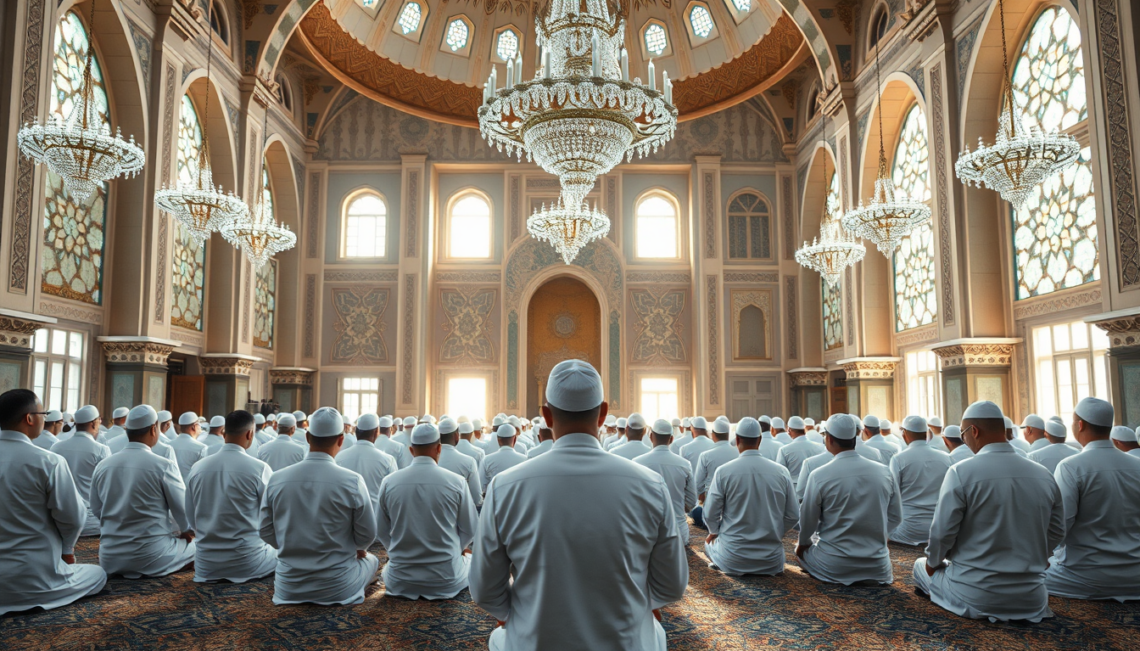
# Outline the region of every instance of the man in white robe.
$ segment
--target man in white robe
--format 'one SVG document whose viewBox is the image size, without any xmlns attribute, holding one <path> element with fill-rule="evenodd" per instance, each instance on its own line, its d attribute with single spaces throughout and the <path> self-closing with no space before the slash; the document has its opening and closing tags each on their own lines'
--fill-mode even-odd
<svg viewBox="0 0 1140 651">
<path fill-rule="evenodd" d="M 610 449 L 610 452 L 627 459 L 632 460 L 650 451 L 652 447 L 643 440 L 648 426 L 644 418 L 640 413 L 634 412 L 627 419 L 625 431 L 627 442 L 617 445 Z"/>
<path fill-rule="evenodd" d="M 480 507 L 482 503 L 482 484 L 478 466 L 473 458 L 458 451 L 456 446 L 459 442 L 459 424 L 449 417 L 440 418 L 438 425 L 441 448 L 437 461 L 439 467 L 452 472 L 461 477 L 469 490 L 471 499 L 476 508 Z"/>
<path fill-rule="evenodd" d="M 1120 602 L 1140 600 L 1140 536 L 1136 527 L 1140 520 L 1140 458 L 1114 450 L 1110 437 L 1113 429 L 1114 409 L 1107 401 L 1087 396 L 1076 405 L 1072 430 L 1083 447 L 1080 453 L 1060 461 L 1054 474 L 1062 498 L 1066 523 L 1064 540 L 1051 559 L 1045 574 L 1045 585 L 1050 595 L 1079 599 L 1113 599 Z"/>
<path fill-rule="evenodd" d="M 392 436 L 392 440 L 402 445 L 406 448 L 410 446 L 410 433 L 417 423 L 417 419 L 411 415 L 403 419 L 402 424 L 402 428 Z"/>
<path fill-rule="evenodd" d="M 1044 422 L 1045 438 L 1046 442 L 1044 446 L 1039 446 L 1036 451 L 1031 451 L 1028 455 L 1029 459 L 1041 465 L 1051 473 L 1055 471 L 1059 463 L 1065 459 L 1080 453 L 1080 451 L 1065 444 L 1067 433 L 1064 427 L 1054 421 Z"/>
<path fill-rule="evenodd" d="M 529 460 L 550 450 L 554 446 L 553 435 L 553 431 L 549 428 L 544 419 L 540 417 L 537 425 L 538 433 L 538 444 L 526 453 Z"/>
<path fill-rule="evenodd" d="M 100 536 L 99 520 L 90 509 L 91 482 L 95 469 L 99 463 L 111 455 L 109 447 L 95 440 L 100 419 L 98 410 L 91 404 L 77 410 L 75 417 L 78 421 L 74 435 L 66 440 L 58 442 L 53 446 L 51 451 L 65 458 L 76 488 L 79 492 L 86 515 L 85 523 L 80 536 Z"/>
<path fill-rule="evenodd" d="M 862 457 L 855 452 L 854 447 L 858 422 L 845 414 L 829 418 L 826 448 L 836 456 L 831 462 L 813 471 L 808 480 L 800 510 L 800 534 L 796 554 L 805 570 L 812 576 L 822 581 L 847 585 L 863 582 L 892 583 L 893 577 L 887 541 L 888 535 L 901 521 L 901 501 L 897 485 L 887 467 Z"/>
<path fill-rule="evenodd" d="M 461 438 L 455 446 L 457 451 L 473 459 L 477 467 L 486 455 L 483 449 L 474 442 L 474 436 L 477 430 L 481 430 L 481 425 L 481 421 L 472 421 L 470 422 L 460 422 L 458 429 Z M 480 427 L 476 427 L 476 422 L 480 423 Z"/>
<path fill-rule="evenodd" d="M 225 444 L 224 432 L 225 422 L 225 416 L 215 415 L 210 419 L 208 435 L 201 441 L 207 446 L 207 456 L 214 454 Z"/>
<path fill-rule="evenodd" d="M 689 429 L 691 425 L 689 417 L 682 419 L 674 419 L 678 423 L 673 425 L 674 432 L 673 441 L 670 445 L 670 451 L 679 455 L 682 447 L 690 442 L 693 438 Z"/>
<path fill-rule="evenodd" d="M 889 535 L 891 541 L 909 545 L 924 545 L 928 542 L 930 527 L 942 484 L 946 473 L 953 463 L 949 454 L 932 449 L 927 440 L 928 425 L 922 416 L 913 415 L 905 418 L 902 424 L 903 436 L 907 447 L 892 458 L 889 467 L 899 489 L 902 506 L 902 521 Z"/>
<path fill-rule="evenodd" d="M 393 430 L 399 427 L 399 421 L 395 421 L 389 416 L 379 417 L 379 428 L 375 443 L 377 449 L 393 457 L 399 470 L 411 464 L 412 458 L 408 446 L 397 441 L 391 437 Z"/>
<path fill-rule="evenodd" d="M 880 419 L 881 434 L 883 438 L 892 443 L 893 443 L 900 452 L 906 447 L 906 442 L 901 436 L 893 431 L 893 425 L 891 421 L 884 419 Z M 926 435 L 924 432 L 924 441 Z"/>
<path fill-rule="evenodd" d="M 881 456 L 881 462 L 885 465 L 889 465 L 891 458 L 900 451 L 899 447 L 883 436 L 880 425 L 881 423 L 880 419 L 873 415 L 866 415 L 863 420 L 862 439 L 867 446 L 876 450 Z"/>
<path fill-rule="evenodd" d="M 690 419 L 693 437 L 692 441 L 681 447 L 678 453 L 683 458 L 689 462 L 695 474 L 698 460 L 701 454 L 710 449 L 715 445 L 708 435 L 708 427 L 706 418 L 698 416 Z"/>
<path fill-rule="evenodd" d="M 125 448 L 99 464 L 93 474 L 91 493 L 91 508 L 100 521 L 101 534 L 99 550 L 99 563 L 109 575 L 117 574 L 129 579 L 164 576 L 180 570 L 193 562 L 195 552 L 194 531 L 190 528 L 185 511 L 185 486 L 176 463 L 153 453 L 152 449 L 159 438 L 156 411 L 147 404 L 131 409 L 125 423 L 128 441 Z M 171 519 L 177 531 L 172 532 Z"/>
<path fill-rule="evenodd" d="M 933 416 L 928 419 L 928 434 L 927 439 L 928 443 L 928 447 L 935 450 L 949 453 L 950 449 L 942 438 L 944 429 L 943 420 L 938 416 Z"/>
<path fill-rule="evenodd" d="M 1020 452 L 1020 456 L 1027 457 L 1029 452 L 1029 444 L 1023 439 L 1018 436 L 1017 428 L 1009 417 L 1004 417 L 1004 421 L 1006 433 L 1006 439 L 1016 450 Z"/>
<path fill-rule="evenodd" d="M 1118 450 L 1133 456 L 1140 458 L 1140 445 L 1135 430 L 1126 426 L 1116 426 L 1111 429 L 1110 439 L 1114 447 Z"/>
<path fill-rule="evenodd" d="M 965 443 L 961 438 L 961 428 L 957 425 L 951 425 L 944 428 L 942 437 L 949 451 L 952 463 L 956 463 L 973 457 L 974 453 Z"/>
<path fill-rule="evenodd" d="M 268 421 L 261 413 L 254 414 L 255 424 L 254 440 L 259 446 L 267 444 L 276 439 L 276 432 L 267 426 Z"/>
<path fill-rule="evenodd" d="M 490 481 L 498 474 L 523 463 L 527 460 L 526 456 L 514 449 L 517 438 L 517 432 L 512 424 L 504 423 L 496 429 L 495 436 L 499 441 L 497 450 L 488 452 L 479 468 L 482 489 L 485 493 Z"/>
<path fill-rule="evenodd" d="M 697 492 L 695 479 L 691 467 L 687 461 L 670 450 L 673 428 L 669 422 L 659 418 L 654 423 L 651 432 L 652 450 L 634 459 L 635 462 L 652 470 L 663 478 L 668 488 L 679 535 L 686 545 L 689 541 L 690 534 L 687 513 L 697 506 Z"/>
<path fill-rule="evenodd" d="M 241 583 L 266 577 L 275 572 L 277 559 L 277 551 L 259 538 L 260 509 L 272 471 L 267 464 L 246 453 L 254 438 L 254 417 L 248 411 L 238 410 L 227 415 L 225 425 L 225 443 L 218 452 L 194 465 L 188 476 L 185 503 L 189 525 L 195 532 L 195 582 L 227 581 Z"/>
<path fill-rule="evenodd" d="M 770 430 L 762 429 L 759 450 L 761 456 L 773 462 L 777 462 L 778 453 L 784 445 L 775 439 Z"/>
<path fill-rule="evenodd" d="M 792 440 L 778 449 L 774 461 L 788 470 L 794 484 L 798 479 L 801 469 L 802 463 L 807 459 L 825 451 L 825 446 L 813 443 L 806 437 L 803 420 L 799 416 L 794 416 L 788 420 L 788 433 Z"/>
<path fill-rule="evenodd" d="M 278 550 L 273 603 L 279 605 L 306 603 L 322 605 L 350 605 L 362 603 L 366 587 L 376 581 L 379 559 L 366 551 L 376 538 L 376 515 L 364 479 L 357 473 L 337 465 L 334 459 L 343 442 L 343 419 L 335 409 L 323 407 L 312 414 L 306 435 L 310 450 L 303 461 L 273 473 L 268 483 L 261 511 L 260 538 Z"/>
<path fill-rule="evenodd" d="M 168 445 L 177 437 L 178 433 L 174 426 L 172 413 L 167 410 L 159 410 L 158 417 L 159 430 L 161 438 L 161 442 Z"/>
<path fill-rule="evenodd" d="M 290 414 L 282 414 L 278 420 L 278 434 L 275 440 L 261 447 L 257 453 L 257 458 L 268 465 L 272 471 L 276 472 L 305 460 L 307 449 L 296 442 L 295 436 L 296 426 L 295 417 Z"/>
<path fill-rule="evenodd" d="M 705 549 L 713 567 L 731 576 L 750 574 L 771 575 L 783 573 L 785 557 L 782 536 L 798 522 L 799 511 L 793 483 L 787 468 L 763 457 L 758 451 L 761 430 L 758 420 L 745 416 L 736 427 L 736 446 L 741 456 L 720 467 L 715 474 L 706 497 L 704 515 L 709 533 L 706 539 Z"/>
<path fill-rule="evenodd" d="M 489 639 L 490 650 L 518 650 L 665 651 L 665 633 L 654 611 L 681 598 L 688 583 L 688 565 L 665 481 L 653 471 L 602 450 L 596 433 L 606 414 L 601 378 L 591 366 L 577 359 L 556 364 L 546 385 L 545 419 L 554 431 L 555 449 L 494 479 L 488 490 L 475 539 L 470 575 L 470 592 L 475 603 L 501 623 Z"/>
<path fill-rule="evenodd" d="M 806 437 L 812 442 L 823 445 L 823 438 L 814 419 L 809 417 L 810 418 L 804 418 L 805 432 Z"/>
<path fill-rule="evenodd" d="M 990 401 L 972 403 L 963 414 L 961 437 L 977 456 L 951 466 L 943 483 L 930 532 L 926 558 L 916 559 L 913 575 L 918 592 L 929 595 L 933 603 L 957 615 L 974 619 L 1039 621 L 1052 616 L 1044 580 L 1050 555 L 1065 535 L 1064 513 L 1060 492 L 1052 476 L 1042 466 L 1016 454 L 1007 439 L 1001 409 Z"/>
<path fill-rule="evenodd" d="M 800 474 L 795 483 L 797 499 L 802 503 L 804 491 L 808 482 L 808 478 L 813 471 L 827 464 L 834 458 L 833 454 L 825 449 L 825 451 L 819 454 L 804 460 L 800 470 Z M 824 431 L 823 436 L 827 435 Z"/>
<path fill-rule="evenodd" d="M 174 451 L 181 477 L 185 480 L 189 473 L 192 466 L 207 456 L 207 447 L 197 439 L 200 433 L 200 427 L 198 417 L 194 412 L 185 412 L 179 416 L 178 420 L 180 433 L 170 444 Z"/>
<path fill-rule="evenodd" d="M 792 442 L 791 435 L 785 430 L 785 423 L 783 419 L 779 417 L 770 418 L 769 424 L 774 437 L 777 441 L 784 445 L 786 445 Z"/>
<path fill-rule="evenodd" d="M 703 516 L 703 506 L 707 491 L 713 475 L 719 467 L 737 458 L 740 452 L 728 442 L 730 426 L 729 421 L 717 418 L 712 426 L 713 445 L 699 456 L 694 473 L 698 496 L 698 505 L 690 514 L 695 525 L 700 528 L 706 528 Z"/>
<path fill-rule="evenodd" d="M 112 425 L 105 431 L 104 435 L 105 439 L 104 443 L 111 447 L 113 453 L 122 448 L 110 445 L 112 440 L 125 436 L 126 432 L 123 426 L 129 413 L 129 408 L 121 406 L 113 409 L 112 414 Z M 120 444 L 125 446 L 125 443 Z"/>
<path fill-rule="evenodd" d="M 350 446 L 346 444 L 335 457 L 336 464 L 359 474 L 364 478 L 374 511 L 379 505 L 379 492 L 382 481 L 398 469 L 395 459 L 390 455 L 378 449 L 375 443 L 379 430 L 379 419 L 375 414 L 365 413 L 358 418 L 356 441 Z"/>
<path fill-rule="evenodd" d="M 55 443 L 59 441 L 58 437 L 63 428 L 63 414 L 58 410 L 49 410 L 44 417 L 44 427 L 39 436 L 32 440 L 32 444 L 45 450 L 51 450 Z"/>
<path fill-rule="evenodd" d="M 1044 419 L 1036 414 L 1029 414 L 1024 420 L 1021 429 L 1026 441 L 1029 445 L 1028 453 L 1033 453 L 1049 445 L 1050 441 L 1046 438 L 1045 423 Z"/>
</svg>

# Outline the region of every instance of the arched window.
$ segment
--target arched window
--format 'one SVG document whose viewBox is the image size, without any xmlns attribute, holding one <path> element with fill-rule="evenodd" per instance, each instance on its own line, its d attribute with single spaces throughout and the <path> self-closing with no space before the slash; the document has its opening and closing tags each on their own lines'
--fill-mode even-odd
<svg viewBox="0 0 1140 651">
<path fill-rule="evenodd" d="M 772 259 L 770 236 L 770 211 L 768 205 L 759 194 L 752 192 L 744 192 L 732 198 L 728 205 L 729 245 L 729 259 Z"/>
<path fill-rule="evenodd" d="M 270 259 L 255 271 L 255 279 L 254 302 L 255 306 L 253 342 L 255 346 L 269 349 L 273 348 L 276 294 L 277 260 Z M 270 220 L 276 221 L 272 184 L 267 167 L 263 160 L 262 185 L 262 201 L 265 207 L 266 215 Z"/>
<path fill-rule="evenodd" d="M 341 241 L 341 258 L 383 258 L 387 256 L 387 222 L 388 210 L 386 202 L 380 194 L 367 190 L 349 196 L 345 203 Z"/>
<path fill-rule="evenodd" d="M 889 20 L 889 9 L 885 4 L 881 4 L 875 11 L 869 25 L 870 29 L 869 36 L 869 47 L 875 47 L 885 35 L 887 31 Z"/>
<path fill-rule="evenodd" d="M 751 0 L 729 0 L 732 6 L 738 13 L 743 14 L 748 13 L 751 9 Z"/>
<path fill-rule="evenodd" d="M 695 4 L 691 6 L 689 13 L 689 20 L 693 33 L 698 37 L 702 39 L 708 37 L 714 27 L 713 19 L 707 7 L 702 4 Z"/>
<path fill-rule="evenodd" d="M 491 209 L 489 201 L 481 194 L 474 192 L 466 192 L 452 199 L 447 212 L 447 249 L 449 258 L 489 258 L 491 254 Z"/>
<path fill-rule="evenodd" d="M 764 313 L 757 305 L 747 305 L 741 309 L 739 318 L 740 322 L 737 333 L 738 339 L 738 352 L 737 359 L 768 359 L 765 337 L 766 330 Z"/>
<path fill-rule="evenodd" d="M 1088 139 L 1086 89 L 1079 28 L 1065 8 L 1054 6 L 1044 9 L 1034 22 L 1015 62 L 1012 75 L 1015 101 L 1025 125 L 1035 125 L 1048 132 L 1058 129 L 1075 134 L 1084 147 L 1076 164 L 1036 186 L 1014 217 L 1014 249 L 1018 299 L 1033 297 L 1099 280 L 1100 276 L 1097 227 Z"/>
<path fill-rule="evenodd" d="M 211 0 L 210 19 L 211 29 L 225 45 L 230 45 L 229 28 L 226 15 L 216 0 Z"/>
<path fill-rule="evenodd" d="M 178 222 L 174 220 L 173 262 L 171 296 L 171 325 L 202 331 L 206 245 Z M 188 95 L 184 95 L 180 107 L 176 164 L 179 183 L 196 184 L 199 155 L 204 142 L 202 126 L 193 102 Z"/>
<path fill-rule="evenodd" d="M 41 257 L 42 291 L 47 294 L 98 305 L 102 301 L 103 257 L 107 198 L 110 185 L 103 183 L 83 204 L 72 198 L 59 176 L 45 167 L 44 178 L 44 245 Z M 77 14 L 70 10 L 62 18 L 57 28 L 49 112 L 67 118 L 78 101 L 88 49 L 91 45 L 87 30 Z M 108 128 L 111 124 L 108 99 L 98 58 L 92 58 L 92 75 L 97 111 L 93 118 Z"/>
<path fill-rule="evenodd" d="M 410 1 L 405 4 L 398 17 L 397 24 L 404 35 L 409 35 L 419 31 L 422 15 L 422 7 L 418 2 Z"/>
<path fill-rule="evenodd" d="M 515 59 L 519 52 L 520 39 L 518 33 L 512 29 L 506 29 L 498 34 L 496 45 L 496 53 L 502 61 L 510 61 Z"/>
<path fill-rule="evenodd" d="M 668 40 L 665 28 L 659 23 L 653 22 L 648 25 L 644 32 L 644 41 L 646 49 L 652 56 L 661 56 L 666 50 L 668 46 Z"/>
<path fill-rule="evenodd" d="M 932 225 L 928 222 L 902 238 L 893 258 L 896 314 L 896 332 L 934 323 L 937 312 L 937 294 L 935 284 L 935 256 Z M 892 180 L 897 190 L 919 201 L 930 201 L 931 192 L 928 180 L 929 157 L 925 115 L 916 103 L 909 110 L 904 118 L 892 164 Z"/>
<path fill-rule="evenodd" d="M 466 22 L 459 18 L 455 18 L 449 23 L 446 34 L 445 42 L 452 52 L 456 52 L 463 49 L 467 46 L 470 30 Z"/>
<path fill-rule="evenodd" d="M 842 303 L 842 286 L 833 288 L 825 281 L 821 280 L 821 293 L 824 348 L 828 351 L 843 347 Z M 838 175 L 832 172 L 825 201 L 828 211 L 834 215 L 839 215 L 840 209 Z"/>
<path fill-rule="evenodd" d="M 670 196 L 660 192 L 654 192 L 642 197 L 635 206 L 636 256 L 642 258 L 676 258 L 680 257 L 678 245 L 678 209 L 675 200 Z"/>
</svg>

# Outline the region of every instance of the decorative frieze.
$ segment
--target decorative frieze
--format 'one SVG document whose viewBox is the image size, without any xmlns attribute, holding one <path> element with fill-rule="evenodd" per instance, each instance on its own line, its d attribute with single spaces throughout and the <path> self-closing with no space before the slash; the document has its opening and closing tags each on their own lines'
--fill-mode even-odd
<svg viewBox="0 0 1140 651">
<path fill-rule="evenodd" d="M 1058 295 L 1018 301 L 1014 303 L 1014 319 L 1019 320 L 1049 314 L 1100 303 L 1102 298 L 1102 291 L 1100 286 L 1076 291 L 1067 291 Z"/>
<path fill-rule="evenodd" d="M 314 377 L 316 372 L 314 369 L 299 367 L 281 367 L 279 368 L 271 368 L 269 371 L 270 384 L 274 386 L 309 387 L 313 387 Z"/>
<path fill-rule="evenodd" d="M 904 331 L 895 335 L 895 341 L 896 345 L 901 347 L 938 339 L 938 328 L 936 324 Z"/>
<path fill-rule="evenodd" d="M 248 376 L 257 358 L 235 354 L 209 354 L 200 357 L 199 360 L 204 376 Z"/>
<path fill-rule="evenodd" d="M 650 283 L 667 283 L 688 285 L 692 282 L 690 274 L 686 272 L 669 272 L 655 271 L 649 272 L 635 271 L 631 271 L 626 274 L 627 283 L 637 283 L 641 282 Z"/>
<path fill-rule="evenodd" d="M 724 273 L 724 281 L 727 283 L 739 282 L 748 283 L 779 283 L 779 272 L 771 271 L 773 272 L 757 272 L 753 273 L 743 272 L 728 272 Z"/>
<path fill-rule="evenodd" d="M 31 339 L 36 330 L 44 326 L 46 322 L 54 323 L 56 319 L 42 319 L 42 317 L 35 317 L 42 320 L 36 320 L 29 318 L 23 318 L 22 314 L 8 311 L 0 311 L 0 346 L 29 349 L 33 346 Z M 26 315 L 30 317 L 34 315 Z"/>
<path fill-rule="evenodd" d="M 396 282 L 398 279 L 398 271 L 392 270 L 344 271 L 332 270 L 325 270 L 323 276 L 325 282 L 373 283 L 376 282 Z"/>
<path fill-rule="evenodd" d="M 792 388 L 803 387 L 825 387 L 827 384 L 827 372 L 825 368 L 799 368 L 788 371 L 790 382 Z"/>
<path fill-rule="evenodd" d="M 112 364 L 147 364 L 161 366 L 165 366 L 173 349 L 181 345 L 176 341 L 143 337 L 100 337 L 96 340 L 101 344 L 107 363 Z"/>
<path fill-rule="evenodd" d="M 867 357 L 863 358 L 851 358 L 837 361 L 845 371 L 847 380 L 880 379 L 893 379 L 894 373 L 900 358 L 890 357 Z"/>
<path fill-rule="evenodd" d="M 938 357 L 943 370 L 952 368 L 971 367 L 1010 367 L 1016 344 L 1023 342 L 1021 339 L 991 339 L 979 338 L 977 339 L 961 339 L 945 342 L 932 350 Z"/>
<path fill-rule="evenodd" d="M 1098 315 L 1085 319 L 1086 323 L 1091 323 L 1108 334 L 1111 348 L 1127 347 L 1140 345 L 1140 310 L 1134 309 Z"/>
</svg>

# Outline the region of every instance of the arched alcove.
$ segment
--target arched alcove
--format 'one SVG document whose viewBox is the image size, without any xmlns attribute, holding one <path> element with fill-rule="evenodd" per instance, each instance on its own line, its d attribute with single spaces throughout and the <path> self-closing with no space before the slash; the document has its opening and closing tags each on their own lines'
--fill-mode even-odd
<svg viewBox="0 0 1140 651">
<path fill-rule="evenodd" d="M 526 413 L 537 413 L 545 391 L 545 379 L 555 364 L 566 359 L 584 359 L 600 371 L 602 364 L 602 347 L 603 327 L 598 297 L 589 286 L 573 275 L 558 275 L 547 280 L 535 290 L 526 307 L 526 371 L 524 375 L 524 384 L 526 388 Z"/>
<path fill-rule="evenodd" d="M 298 325 L 301 277 L 300 271 L 301 259 L 299 248 L 295 247 L 277 255 L 276 326 L 275 365 L 280 366 L 299 366 L 300 335 Z M 295 178 L 292 164 L 284 143 L 278 135 L 270 137 L 264 152 L 264 162 L 270 176 L 274 194 L 275 218 L 296 234 L 300 233 L 301 219 L 298 186 L 303 180 Z"/>
<path fill-rule="evenodd" d="M 834 155 L 828 143 L 820 140 L 816 145 L 811 164 L 808 169 L 801 201 L 800 230 L 803 234 L 805 242 L 809 243 L 818 236 L 823 216 L 829 181 L 837 172 Z M 821 291 L 819 274 L 800 267 L 799 297 L 802 345 L 805 366 L 818 367 L 823 365 L 823 332 Z M 804 243 L 797 243 L 797 248 Z"/>
</svg>

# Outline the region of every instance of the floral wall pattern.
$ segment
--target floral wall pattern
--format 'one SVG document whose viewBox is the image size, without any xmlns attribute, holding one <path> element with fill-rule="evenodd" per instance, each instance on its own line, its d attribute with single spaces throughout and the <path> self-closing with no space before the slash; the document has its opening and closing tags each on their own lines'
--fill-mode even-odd
<svg viewBox="0 0 1140 651">
<path fill-rule="evenodd" d="M 255 277 L 255 296 L 254 335 L 253 344 L 259 347 L 273 349 L 273 342 L 276 302 L 277 260 L 271 260 L 257 269 Z"/>
<path fill-rule="evenodd" d="M 350 363 L 381 364 L 388 363 L 389 357 L 383 335 L 387 327 L 382 318 L 390 300 L 390 290 L 386 288 L 372 288 L 359 286 L 331 289 L 331 295 L 335 321 L 333 328 L 335 335 L 330 354 L 330 362 L 335 363 Z"/>
<path fill-rule="evenodd" d="M 490 336 L 490 323 L 497 301 L 497 289 L 482 289 L 466 291 L 459 289 L 445 289 L 440 292 L 441 309 L 446 320 L 443 327 L 445 335 L 440 347 L 439 358 L 440 363 L 469 365 L 490 364 L 496 361 L 495 348 Z"/>
<path fill-rule="evenodd" d="M 679 318 L 686 305 L 686 295 L 683 290 L 656 292 L 648 290 L 636 290 L 629 293 L 635 332 L 631 355 L 633 363 L 684 363 L 686 359 L 686 350 L 681 337 L 684 327 Z"/>
<path fill-rule="evenodd" d="M 174 231 L 171 303 L 171 325 L 200 331 L 203 327 L 203 313 L 205 278 L 206 244 L 200 241 L 179 223 L 175 222 Z M 200 149 L 203 147 L 203 133 L 201 123 L 193 103 L 188 95 L 184 95 L 181 104 L 178 131 L 178 144 L 176 160 L 177 174 L 180 183 L 193 183 L 196 177 Z"/>
</svg>

